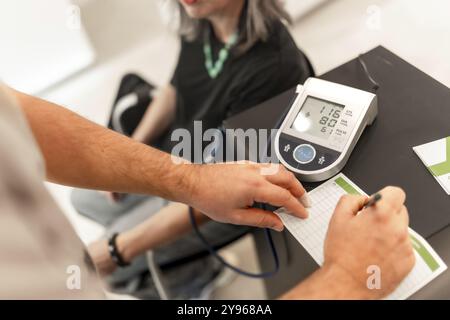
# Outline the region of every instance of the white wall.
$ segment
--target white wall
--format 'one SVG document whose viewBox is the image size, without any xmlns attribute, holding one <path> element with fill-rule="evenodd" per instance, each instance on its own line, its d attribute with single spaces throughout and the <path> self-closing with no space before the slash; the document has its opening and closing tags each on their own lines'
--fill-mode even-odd
<svg viewBox="0 0 450 320">
<path fill-rule="evenodd" d="M 7 83 L 21 90 L 32 93 L 38 92 L 78 71 L 91 63 L 94 58 L 94 53 L 81 25 L 79 24 L 76 9 L 68 0 L 1 0 L 0 5 L 0 40 L 1 44 L 0 57 L 0 78 Z"/>
<path fill-rule="evenodd" d="M 294 21 L 296 21 L 302 18 L 306 15 L 310 13 L 312 11 L 318 8 L 326 3 L 330 1 L 331 0 L 284 0 L 285 7 L 292 17 Z"/>
<path fill-rule="evenodd" d="M 438 80 L 450 87 L 450 1 L 446 0 L 337 0 L 331 2 L 296 24 L 293 29 L 293 33 L 297 42 L 309 55 L 319 73 L 325 72 L 380 44 L 384 46 Z"/>
</svg>

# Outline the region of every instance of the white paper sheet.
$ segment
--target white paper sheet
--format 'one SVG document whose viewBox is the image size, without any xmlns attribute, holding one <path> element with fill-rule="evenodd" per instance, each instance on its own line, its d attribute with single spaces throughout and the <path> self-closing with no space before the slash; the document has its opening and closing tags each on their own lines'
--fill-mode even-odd
<svg viewBox="0 0 450 320">
<path fill-rule="evenodd" d="M 312 202 L 312 206 L 309 210 L 310 214 L 309 218 L 304 220 L 291 216 L 282 208 L 276 211 L 289 231 L 300 243 L 320 266 L 324 261 L 324 255 L 323 248 L 329 223 L 337 203 L 342 195 L 349 194 L 366 194 L 343 174 L 339 174 L 310 192 L 309 193 Z M 410 228 L 410 235 L 416 257 L 416 263 L 413 269 L 394 292 L 385 298 L 387 299 L 405 299 L 417 291 L 448 268 L 442 260 L 423 238 Z"/>
<path fill-rule="evenodd" d="M 412 148 L 418 156 L 422 161 L 429 171 L 446 192 L 450 196 L 450 137 L 445 138 L 428 143 L 418 146 Z"/>
</svg>

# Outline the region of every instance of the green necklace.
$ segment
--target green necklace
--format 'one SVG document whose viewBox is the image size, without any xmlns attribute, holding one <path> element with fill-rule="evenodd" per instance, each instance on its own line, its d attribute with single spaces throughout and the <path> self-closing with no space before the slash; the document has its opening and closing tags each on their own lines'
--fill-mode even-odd
<svg viewBox="0 0 450 320">
<path fill-rule="evenodd" d="M 205 66 L 210 77 L 214 79 L 220 74 L 223 68 L 224 64 L 228 58 L 230 49 L 237 43 L 238 38 L 238 34 L 236 31 L 229 39 L 223 48 L 219 52 L 218 59 L 215 63 L 213 62 L 212 51 L 209 38 L 209 32 L 205 38 L 204 48 L 205 62 Z"/>
</svg>

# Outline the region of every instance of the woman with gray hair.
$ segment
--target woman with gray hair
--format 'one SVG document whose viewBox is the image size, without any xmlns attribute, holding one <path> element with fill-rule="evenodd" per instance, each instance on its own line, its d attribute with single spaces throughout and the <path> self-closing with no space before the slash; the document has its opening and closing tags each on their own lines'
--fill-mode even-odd
<svg viewBox="0 0 450 320">
<path fill-rule="evenodd" d="M 154 145 L 170 153 L 174 143 L 170 138 L 171 132 L 178 128 L 188 129 L 193 135 L 194 121 L 202 121 L 203 130 L 219 127 L 225 119 L 256 105 L 303 82 L 313 71 L 306 57 L 296 46 L 285 25 L 291 20 L 278 0 L 170 0 L 178 16 L 178 28 L 181 40 L 181 49 L 175 71 L 171 80 L 153 99 L 143 117 L 132 134 L 133 139 Z M 119 251 L 121 242 L 127 239 L 138 239 L 129 243 L 125 251 L 136 253 L 130 257 L 121 252 L 123 260 L 135 258 L 152 249 L 159 260 L 181 259 L 179 255 L 188 252 L 197 254 L 204 249 L 193 234 L 160 248 L 171 239 L 180 237 L 190 229 L 186 205 L 168 204 L 150 217 L 148 213 L 124 227 L 114 229 L 114 223 L 109 229 L 120 232 L 117 237 Z M 112 219 L 130 209 L 130 203 L 142 201 L 142 197 L 131 195 L 122 200 L 116 196 L 114 206 L 102 198 L 106 205 L 100 205 L 98 200 L 89 202 L 81 191 L 72 195 L 75 208 L 89 217 L 110 215 Z M 202 231 L 212 243 L 218 246 L 228 243 L 247 232 L 248 228 L 222 224 L 211 221 L 202 226 Z M 186 272 L 188 280 L 182 280 L 183 270 L 173 273 L 172 281 L 179 285 L 183 281 L 194 282 L 202 276 L 217 274 L 217 265 L 203 261 L 196 277 Z M 98 252 L 104 252 L 105 239 L 91 245 L 90 251 L 95 260 Z M 110 258 L 99 269 L 110 270 L 117 267 Z M 117 221 L 132 220 L 130 214 L 121 216 Z M 184 283 L 183 287 L 189 287 L 190 283 Z M 122 204 L 122 213 L 117 211 Z M 103 197 L 96 192 L 95 197 Z M 162 228 L 164 232 L 156 232 Z"/>
<path fill-rule="evenodd" d="M 296 46 L 284 24 L 290 22 L 290 18 L 279 0 L 168 0 L 174 5 L 178 14 L 178 28 L 181 39 L 181 50 L 176 69 L 170 82 L 153 101 L 132 136 L 142 142 L 153 143 L 165 133 L 170 134 L 175 128 L 185 128 L 192 131 L 194 121 L 202 121 L 203 130 L 218 127 L 224 119 L 262 102 L 302 82 L 314 72 L 305 56 Z M 168 136 L 163 142 L 162 149 L 169 152 L 173 146 Z"/>
</svg>

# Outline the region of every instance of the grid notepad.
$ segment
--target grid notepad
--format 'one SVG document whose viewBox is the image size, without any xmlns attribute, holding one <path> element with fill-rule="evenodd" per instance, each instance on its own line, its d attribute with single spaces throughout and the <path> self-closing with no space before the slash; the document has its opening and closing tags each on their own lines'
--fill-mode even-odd
<svg viewBox="0 0 450 320">
<path fill-rule="evenodd" d="M 366 194 L 352 182 L 344 174 L 340 174 L 313 190 L 309 194 L 312 202 L 312 206 L 309 210 L 310 214 L 308 219 L 303 220 L 290 215 L 282 208 L 276 211 L 289 231 L 301 244 L 319 265 L 323 265 L 324 259 L 323 247 L 329 223 L 337 203 L 341 197 L 346 194 Z M 417 291 L 448 268 L 445 264 L 427 242 L 419 235 L 410 228 L 410 235 L 416 258 L 416 263 L 413 269 L 394 292 L 389 295 L 386 299 L 405 299 Z"/>
</svg>

